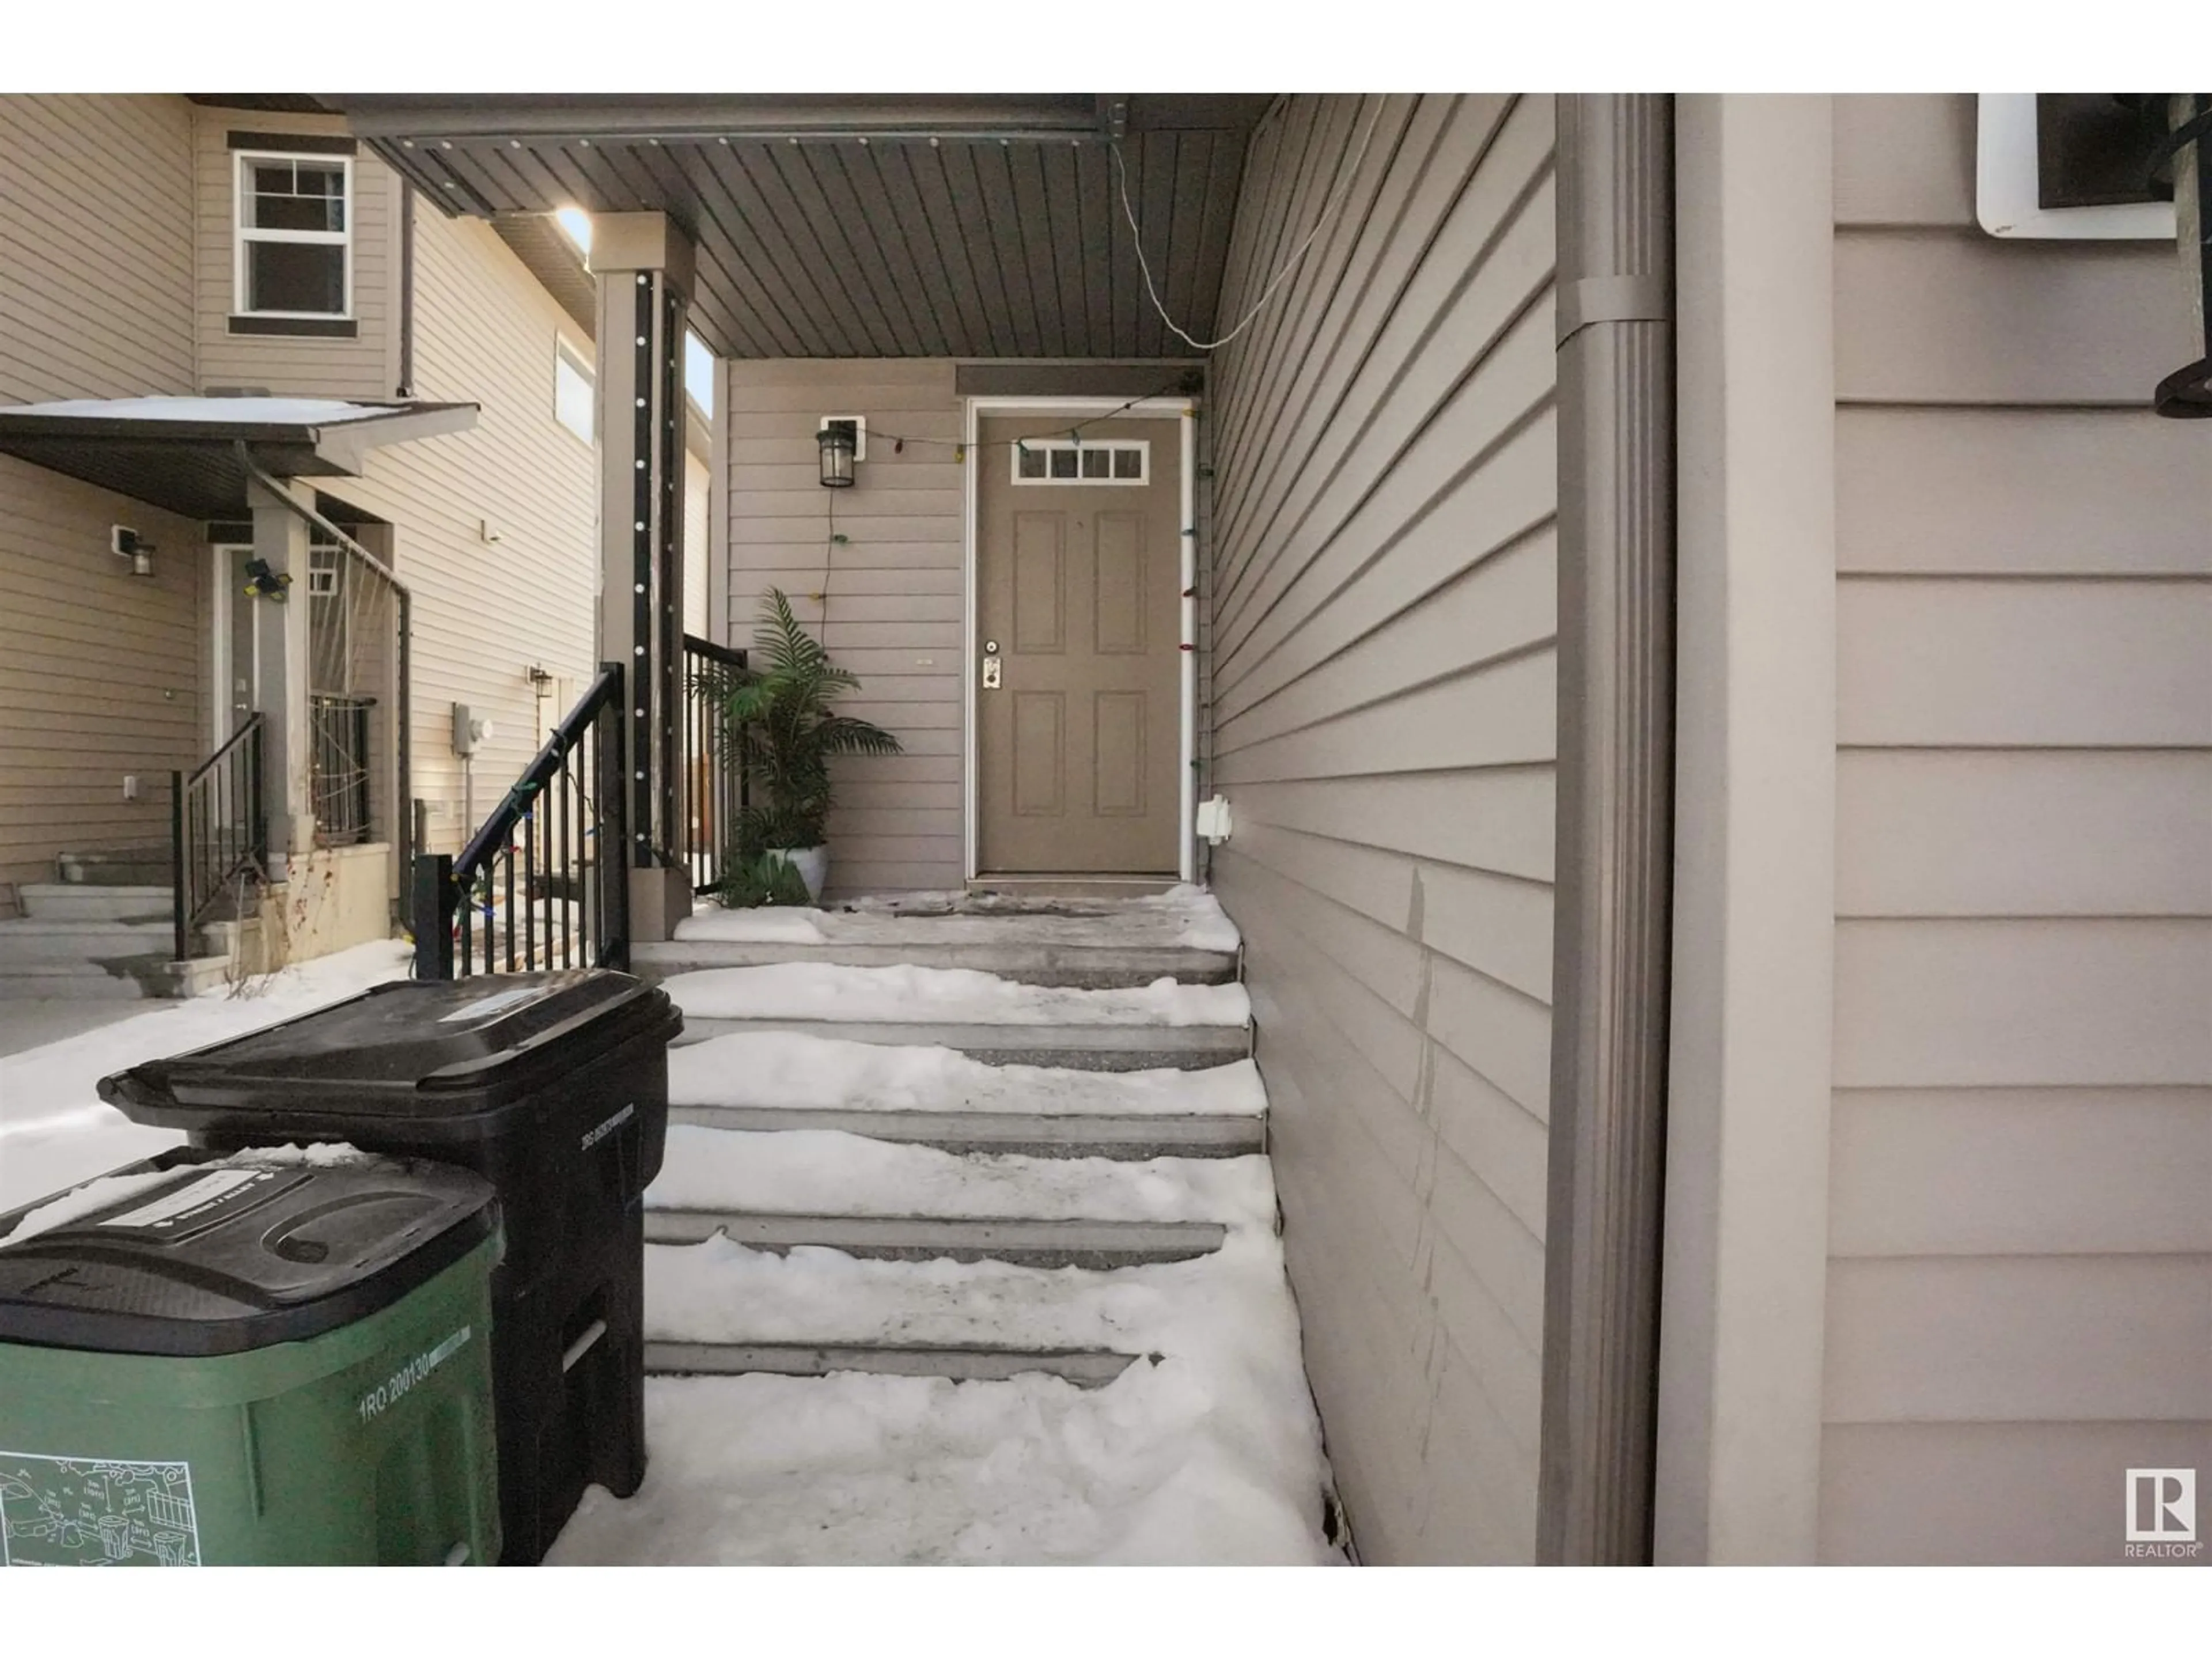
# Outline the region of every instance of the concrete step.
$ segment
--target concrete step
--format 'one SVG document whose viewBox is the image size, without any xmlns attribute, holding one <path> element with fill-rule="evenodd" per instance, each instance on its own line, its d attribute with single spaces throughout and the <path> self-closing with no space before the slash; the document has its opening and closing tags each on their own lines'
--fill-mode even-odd
<svg viewBox="0 0 2212 1659">
<path fill-rule="evenodd" d="M 916 941 L 903 944 L 842 941 L 818 944 L 687 940 L 633 945 L 632 971 L 655 981 L 679 973 L 713 969 L 811 962 L 854 967 L 913 966 L 979 970 L 1024 984 L 1076 988 L 1115 988 L 1142 986 L 1164 977 L 1192 983 L 1226 983 L 1237 976 L 1237 952 L 1170 946 L 1023 943 L 1011 938 L 1006 940 Z"/>
<path fill-rule="evenodd" d="M 1219 1250 L 1227 1228 L 1211 1222 L 1152 1222 L 967 1218 L 757 1214 L 721 1210 L 647 1209 L 643 1218 L 647 1244 L 684 1245 L 702 1243 L 720 1233 L 749 1248 L 781 1253 L 801 1247 L 828 1248 L 854 1256 L 888 1261 L 996 1261 L 1044 1268 L 1074 1267 L 1100 1269 L 1192 1260 Z"/>
<path fill-rule="evenodd" d="M 34 920 L 165 922 L 173 919 L 174 890 L 167 885 L 104 885 L 54 883 L 22 884 L 18 894 L 27 916 Z"/>
<path fill-rule="evenodd" d="M 137 1000 L 152 994 L 146 984 L 135 972 L 114 971 L 85 960 L 0 963 L 0 1000 Z M 154 959 L 148 957 L 139 966 L 150 965 Z"/>
<path fill-rule="evenodd" d="M 1023 1065 L 1091 1071 L 1192 1070 L 1227 1064 L 1249 1057 L 1252 1050 L 1249 1026 L 961 1024 L 765 1020 L 717 1018 L 686 1013 L 680 1043 L 690 1044 L 718 1036 L 778 1033 L 887 1045 L 949 1048 L 990 1066 Z"/>
<path fill-rule="evenodd" d="M 943 1376 L 959 1381 L 1002 1381 L 1030 1372 L 1056 1376 L 1082 1389 L 1097 1389 L 1111 1382 L 1141 1356 L 1097 1349 L 1024 1350 L 1007 1347 L 751 1342 L 732 1343 L 661 1340 L 645 1344 L 644 1369 L 648 1375 L 732 1375 L 762 1373 L 800 1376 L 822 1376 L 842 1371 L 917 1376 Z"/>
<path fill-rule="evenodd" d="M 26 918 L 0 921 L 0 972 L 10 964 L 49 962 L 94 963 L 167 951 L 173 944 L 173 927 L 169 922 Z"/>
<path fill-rule="evenodd" d="M 927 1146 L 956 1153 L 1010 1154 L 1060 1158 L 1103 1158 L 1133 1162 L 1164 1158 L 1227 1158 L 1262 1153 L 1266 1150 L 1264 1118 L 1248 1115 L 1118 1115 L 958 1111 L 697 1106 L 671 1104 L 670 1123 L 738 1132 L 836 1131 L 892 1143 Z"/>
</svg>

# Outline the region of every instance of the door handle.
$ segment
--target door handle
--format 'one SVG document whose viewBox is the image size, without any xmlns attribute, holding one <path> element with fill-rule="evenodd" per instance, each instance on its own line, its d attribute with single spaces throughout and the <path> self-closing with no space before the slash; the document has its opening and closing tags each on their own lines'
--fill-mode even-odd
<svg viewBox="0 0 2212 1659">
<path fill-rule="evenodd" d="M 1002 659 L 999 653 L 998 642 L 994 640 L 985 641 L 981 668 L 981 684 L 984 690 L 1000 689 L 1002 678 Z"/>
</svg>

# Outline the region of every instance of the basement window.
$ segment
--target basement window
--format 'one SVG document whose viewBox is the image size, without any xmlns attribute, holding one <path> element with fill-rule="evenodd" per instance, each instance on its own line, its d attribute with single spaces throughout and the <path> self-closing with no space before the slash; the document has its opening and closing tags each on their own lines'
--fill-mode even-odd
<svg viewBox="0 0 2212 1659">
<path fill-rule="evenodd" d="M 337 155 L 278 155 L 240 151 L 235 156 L 235 323 L 248 323 L 246 331 L 350 333 L 353 160 Z M 253 329 L 253 321 L 308 324 L 308 327 Z"/>
<path fill-rule="evenodd" d="M 1012 445 L 1012 481 L 1018 485 L 1141 485 L 1149 482 L 1149 441 L 1104 440 L 1096 441 L 1064 438 L 1023 440 Z"/>
</svg>

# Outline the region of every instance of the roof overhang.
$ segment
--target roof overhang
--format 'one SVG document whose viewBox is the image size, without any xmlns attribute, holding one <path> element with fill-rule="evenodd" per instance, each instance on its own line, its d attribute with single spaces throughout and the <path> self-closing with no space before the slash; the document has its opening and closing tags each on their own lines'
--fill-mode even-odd
<svg viewBox="0 0 2212 1659">
<path fill-rule="evenodd" d="M 234 398 L 151 398 L 80 401 L 0 407 L 0 452 L 184 516 L 201 520 L 237 517 L 247 508 L 247 456 L 263 471 L 278 477 L 359 477 L 377 447 L 471 428 L 479 411 L 475 404 L 361 404 L 325 400 Z"/>
<path fill-rule="evenodd" d="M 446 212 L 502 222 L 574 206 L 590 213 L 665 211 L 696 244 L 691 325 L 720 356 L 1152 359 L 1188 354 L 1153 307 L 1122 204 L 1118 155 L 1161 301 L 1179 325 L 1202 338 L 1212 332 L 1248 141 L 1272 100 L 1267 94 L 607 95 L 321 94 L 353 131 Z M 534 270 L 570 281 L 568 254 L 511 224 L 501 230 Z"/>
</svg>

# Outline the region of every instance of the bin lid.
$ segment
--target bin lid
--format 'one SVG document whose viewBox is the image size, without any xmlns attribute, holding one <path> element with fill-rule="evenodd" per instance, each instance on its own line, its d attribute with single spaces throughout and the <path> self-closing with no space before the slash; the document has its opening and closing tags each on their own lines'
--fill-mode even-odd
<svg viewBox="0 0 2212 1659">
<path fill-rule="evenodd" d="M 322 1009 L 218 1044 L 150 1061 L 101 1080 L 100 1097 L 138 1121 L 190 1128 L 204 1127 L 210 1108 L 271 1109 L 310 1118 L 322 1104 L 341 1102 L 349 1115 L 418 1119 L 476 1115 L 575 1068 L 643 1032 L 672 1039 L 682 1022 L 666 993 L 626 974 L 600 969 L 567 969 L 443 981 L 394 981 Z"/>
<path fill-rule="evenodd" d="M 281 1147 L 179 1167 L 149 1182 L 133 1181 L 88 1209 L 16 1243 L 0 1243 L 0 1341 L 134 1354 L 200 1357 L 235 1353 L 312 1337 L 356 1322 L 404 1297 L 463 1256 L 493 1231 L 498 1217 L 492 1184 L 466 1170 L 433 1162 Z"/>
</svg>

